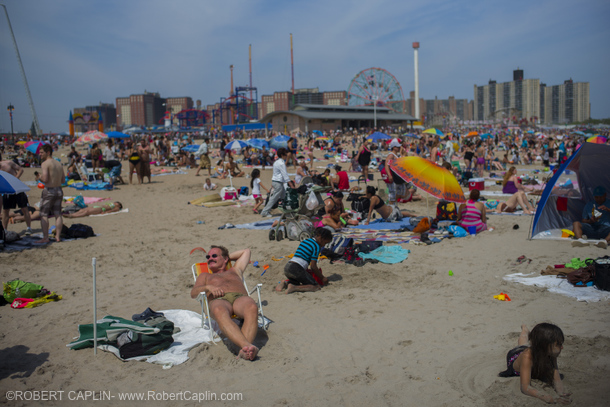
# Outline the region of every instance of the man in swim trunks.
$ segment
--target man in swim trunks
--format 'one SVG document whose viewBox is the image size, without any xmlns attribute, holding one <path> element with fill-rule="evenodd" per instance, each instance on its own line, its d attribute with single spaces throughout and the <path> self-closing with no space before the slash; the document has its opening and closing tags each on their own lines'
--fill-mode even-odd
<svg viewBox="0 0 610 407">
<path fill-rule="evenodd" d="M 258 308 L 253 299 L 249 297 L 243 283 L 243 274 L 250 261 L 251 254 L 250 249 L 244 249 L 229 254 L 228 250 L 221 246 L 211 246 L 207 256 L 209 273 L 203 273 L 198 276 L 194 286 L 191 291 L 191 297 L 195 298 L 202 292 L 206 292 L 210 299 L 209 305 L 212 316 L 218 324 L 220 329 L 226 337 L 240 349 L 238 357 L 248 360 L 254 360 L 259 350 L 253 343 L 258 329 Z M 244 320 L 241 329 L 231 318 L 232 314 Z M 230 260 L 235 261 L 234 266 L 228 269 L 225 268 Z"/>
<path fill-rule="evenodd" d="M 211 168 L 212 168 L 210 159 L 208 154 L 209 150 L 208 144 L 209 142 L 209 138 L 205 138 L 203 143 L 200 146 L 196 154 L 200 158 L 200 162 L 199 167 L 195 175 L 198 176 L 200 171 L 207 168 L 209 177 L 211 174 Z"/>
<path fill-rule="evenodd" d="M 46 243 L 50 242 L 48 237 L 49 227 L 48 217 L 52 214 L 56 219 L 56 229 L 61 231 L 63 224 L 62 210 L 63 192 L 61 186 L 65 178 L 63 168 L 60 162 L 56 161 L 52 156 L 52 146 L 47 144 L 42 146 L 40 154 L 43 161 L 41 166 L 42 170 L 42 174 L 37 177 L 36 181 L 42 181 L 45 185 L 41 198 L 40 210 L 41 218 L 40 216 L 43 238 L 35 243 Z M 60 233 L 56 233 L 56 241 L 60 241 Z"/>
</svg>

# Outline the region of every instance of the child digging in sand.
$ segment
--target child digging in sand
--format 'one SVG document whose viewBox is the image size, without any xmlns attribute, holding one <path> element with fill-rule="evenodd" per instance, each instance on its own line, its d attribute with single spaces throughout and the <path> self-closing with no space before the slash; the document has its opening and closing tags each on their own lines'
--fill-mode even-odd
<svg viewBox="0 0 610 407">
<path fill-rule="evenodd" d="M 300 243 L 293 257 L 285 266 L 284 273 L 288 279 L 280 282 L 276 287 L 276 291 L 280 292 L 285 289 L 287 294 L 295 292 L 318 291 L 321 287 L 316 280 L 320 281 L 322 285 L 326 285 L 328 280 L 317 266 L 317 262 L 321 248 L 332 241 L 332 232 L 325 228 L 319 228 L 314 231 L 314 238 L 309 238 Z M 306 270 L 310 267 L 317 279 Z"/>
<path fill-rule="evenodd" d="M 552 324 L 546 323 L 537 324 L 530 333 L 525 325 L 522 325 L 522 330 L 518 342 L 519 346 L 509 351 L 507 355 L 507 370 L 498 374 L 502 377 L 520 376 L 520 388 L 522 393 L 542 400 L 548 403 L 570 404 L 570 393 L 565 392 L 558 369 L 557 359 L 563 347 L 564 337 L 560 328 Z M 556 397 L 534 389 L 530 385 L 531 379 L 537 379 L 553 387 L 557 393 Z M 530 346 L 526 346 L 529 338 Z"/>
</svg>

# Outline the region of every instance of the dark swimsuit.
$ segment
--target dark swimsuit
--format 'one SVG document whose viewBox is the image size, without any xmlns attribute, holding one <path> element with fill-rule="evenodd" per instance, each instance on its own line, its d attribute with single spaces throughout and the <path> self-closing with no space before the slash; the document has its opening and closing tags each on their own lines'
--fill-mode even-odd
<svg viewBox="0 0 610 407">
<path fill-rule="evenodd" d="M 514 370 L 513 366 L 514 362 L 519 356 L 522 352 L 528 348 L 525 344 L 512 349 L 507 353 L 507 370 L 499 373 L 499 377 L 511 377 L 520 376 L 520 373 Z"/>
<path fill-rule="evenodd" d="M 373 195 L 376 196 L 379 198 L 379 202 L 376 206 L 372 209 L 377 210 L 385 205 L 384 201 L 378 196 L 377 195 Z"/>
<path fill-rule="evenodd" d="M 129 162 L 133 164 L 134 166 L 141 162 L 141 158 L 138 153 L 135 152 L 131 154 L 129 158 Z"/>
<path fill-rule="evenodd" d="M 365 147 L 361 153 L 358 159 L 358 163 L 362 166 L 368 166 L 369 162 L 370 164 L 371 152 Z"/>
</svg>

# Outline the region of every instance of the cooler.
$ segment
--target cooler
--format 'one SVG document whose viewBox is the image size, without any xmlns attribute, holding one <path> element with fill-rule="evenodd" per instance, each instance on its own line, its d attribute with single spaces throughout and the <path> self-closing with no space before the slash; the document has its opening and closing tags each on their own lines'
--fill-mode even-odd
<svg viewBox="0 0 610 407">
<path fill-rule="evenodd" d="M 237 192 L 235 188 L 229 187 L 223 187 L 220 192 L 220 195 L 223 200 L 228 200 L 237 199 Z"/>
<path fill-rule="evenodd" d="M 472 178 L 468 180 L 469 190 L 477 189 L 481 191 L 485 189 L 485 185 L 484 178 Z"/>
</svg>

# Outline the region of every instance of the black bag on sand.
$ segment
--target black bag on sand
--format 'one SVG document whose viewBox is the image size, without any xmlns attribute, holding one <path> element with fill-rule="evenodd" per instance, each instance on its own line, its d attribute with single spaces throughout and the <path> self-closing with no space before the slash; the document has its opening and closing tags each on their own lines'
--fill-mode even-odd
<svg viewBox="0 0 610 407">
<path fill-rule="evenodd" d="M 93 230 L 90 226 L 82 224 L 72 224 L 68 229 L 67 234 L 69 238 L 77 239 L 78 238 L 86 238 L 91 237 L 96 235 Z"/>
<path fill-rule="evenodd" d="M 601 290 L 610 291 L 610 256 L 606 256 L 596 259 L 594 263 L 595 269 L 593 279 L 594 285 Z"/>
</svg>

